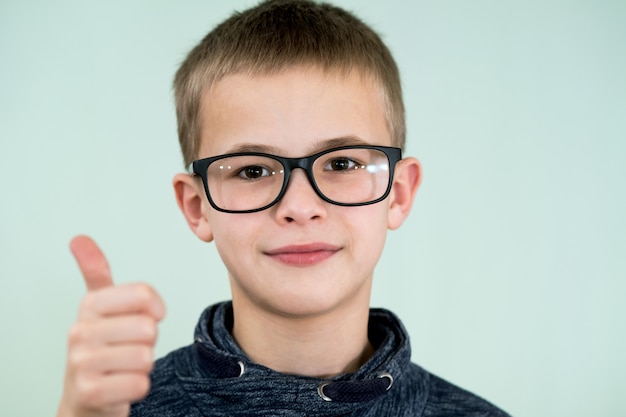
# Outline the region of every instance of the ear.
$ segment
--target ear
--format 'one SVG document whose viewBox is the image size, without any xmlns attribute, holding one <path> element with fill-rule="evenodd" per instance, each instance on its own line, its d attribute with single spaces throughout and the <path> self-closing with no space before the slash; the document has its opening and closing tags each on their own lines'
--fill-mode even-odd
<svg viewBox="0 0 626 417">
<path fill-rule="evenodd" d="M 190 228 L 202 241 L 209 242 L 213 240 L 213 235 L 207 215 L 208 211 L 208 200 L 206 199 L 204 189 L 201 183 L 187 174 L 176 174 L 173 180 L 173 185 L 176 197 L 176 201 Z"/>
<path fill-rule="evenodd" d="M 421 181 L 421 166 L 418 160 L 412 157 L 407 157 L 398 162 L 395 167 L 394 177 L 389 201 L 388 222 L 388 228 L 392 230 L 399 228 L 408 215 L 413 204 L 414 198 Z"/>
</svg>

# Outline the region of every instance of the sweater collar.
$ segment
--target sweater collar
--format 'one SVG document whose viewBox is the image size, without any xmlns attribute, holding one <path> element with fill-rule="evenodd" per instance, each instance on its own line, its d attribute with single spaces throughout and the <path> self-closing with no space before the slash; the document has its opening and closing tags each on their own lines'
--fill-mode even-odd
<svg viewBox="0 0 626 417">
<path fill-rule="evenodd" d="M 361 407 L 371 407 L 373 402 L 380 401 L 402 385 L 404 372 L 408 369 L 410 362 L 410 345 L 407 333 L 400 321 L 391 312 L 381 309 L 371 309 L 369 320 L 369 338 L 376 351 L 371 358 L 354 373 L 340 375 L 325 380 L 315 378 L 282 374 L 251 361 L 239 347 L 231 336 L 233 317 L 232 302 L 225 302 L 207 308 L 202 314 L 195 331 L 194 363 L 187 367 L 188 378 L 181 378 L 187 392 L 199 406 L 214 407 L 233 407 L 232 412 L 241 414 L 242 408 L 259 409 L 270 407 L 274 409 L 302 409 L 308 415 L 335 415 L 353 411 Z"/>
</svg>

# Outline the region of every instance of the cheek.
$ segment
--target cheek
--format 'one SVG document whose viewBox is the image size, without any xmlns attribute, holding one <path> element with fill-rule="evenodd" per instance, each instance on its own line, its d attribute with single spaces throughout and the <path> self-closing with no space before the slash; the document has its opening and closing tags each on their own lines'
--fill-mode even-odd
<svg viewBox="0 0 626 417">
<path fill-rule="evenodd" d="M 382 204 L 379 203 L 369 206 L 356 207 L 347 217 L 353 237 L 353 245 L 358 248 L 362 259 L 370 259 L 375 262 L 379 257 L 383 249 L 386 237 L 387 229 L 387 216 Z"/>
<path fill-rule="evenodd" d="M 241 255 L 253 247 L 258 232 L 257 227 L 258 222 L 253 221 L 252 215 L 242 214 L 230 214 L 217 212 L 213 211 L 209 217 L 216 247 L 224 262 L 227 264 L 235 262 L 239 263 L 244 260 L 248 257 Z"/>
</svg>

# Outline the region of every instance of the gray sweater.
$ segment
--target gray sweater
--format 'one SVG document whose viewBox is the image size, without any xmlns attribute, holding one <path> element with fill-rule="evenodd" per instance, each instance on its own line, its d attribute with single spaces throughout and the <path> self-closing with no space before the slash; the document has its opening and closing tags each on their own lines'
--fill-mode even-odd
<svg viewBox="0 0 626 417">
<path fill-rule="evenodd" d="M 177 350 L 156 362 L 152 375 L 152 387 L 148 397 L 132 406 L 131 413 L 132 417 L 251 416 L 420 416 L 424 417 L 465 416 L 508 416 L 504 412 L 482 399 L 433 375 L 411 362 L 409 338 L 402 324 L 391 312 L 380 309 L 371 309 L 369 324 L 369 339 L 377 352 L 356 372 L 342 375 L 326 380 L 279 373 L 250 361 L 230 335 L 233 321 L 232 304 L 227 302 L 208 307 L 202 314 L 195 331 L 195 343 Z"/>
</svg>

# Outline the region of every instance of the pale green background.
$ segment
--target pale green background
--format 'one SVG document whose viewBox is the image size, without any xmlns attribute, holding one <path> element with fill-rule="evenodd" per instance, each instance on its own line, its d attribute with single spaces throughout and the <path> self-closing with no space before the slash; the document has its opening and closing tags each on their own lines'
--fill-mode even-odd
<svg viewBox="0 0 626 417">
<path fill-rule="evenodd" d="M 626 416 L 626 219 L 626 2 L 622 0 L 556 1 L 449 0 L 445 1 L 336 1 L 355 12 L 381 32 L 395 54 L 402 71 L 408 115 L 409 152 L 423 162 L 424 178 L 412 215 L 401 230 L 392 233 L 376 276 L 373 305 L 389 307 L 400 315 L 412 336 L 413 360 L 437 374 L 482 395 L 517 416 Z M 170 84 L 173 74 L 188 50 L 217 22 L 254 1 L 0 1 L 0 349 L 0 415 L 5 416 L 54 416 L 62 382 L 67 334 L 84 289 L 66 244 L 75 233 L 92 234 L 108 254 L 118 281 L 148 280 L 161 292 L 169 308 L 156 348 L 159 356 L 190 341 L 197 316 L 206 305 L 229 297 L 225 272 L 212 245 L 203 245 L 189 232 L 175 204 L 169 180 L 183 166 L 178 152 Z"/>
</svg>

